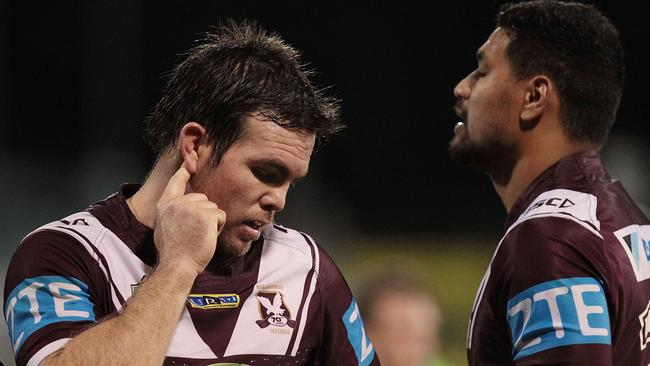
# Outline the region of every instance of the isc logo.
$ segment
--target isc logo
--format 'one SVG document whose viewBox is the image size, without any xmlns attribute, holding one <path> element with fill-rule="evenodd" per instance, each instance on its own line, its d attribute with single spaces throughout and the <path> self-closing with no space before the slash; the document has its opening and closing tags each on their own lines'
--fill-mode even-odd
<svg viewBox="0 0 650 366">
<path fill-rule="evenodd" d="M 507 319 L 512 333 L 513 355 L 515 360 L 547 349 L 561 346 L 575 344 L 611 344 L 611 336 L 608 309 L 604 291 L 599 281 L 590 277 L 575 277 L 546 282 L 530 288 L 518 294 L 509 300 L 507 304 Z"/>
</svg>

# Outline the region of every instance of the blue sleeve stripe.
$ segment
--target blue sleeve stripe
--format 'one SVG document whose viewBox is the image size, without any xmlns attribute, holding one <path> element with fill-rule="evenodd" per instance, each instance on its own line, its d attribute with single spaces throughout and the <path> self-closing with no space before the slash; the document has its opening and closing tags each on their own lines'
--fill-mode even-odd
<svg viewBox="0 0 650 366">
<path fill-rule="evenodd" d="M 374 358 L 375 352 L 374 348 L 366 334 L 362 318 L 356 301 L 353 299 L 350 305 L 343 315 L 342 320 L 346 328 L 349 342 L 353 349 L 358 361 L 358 366 L 368 366 Z"/>
<path fill-rule="evenodd" d="M 57 276 L 41 276 L 33 278 L 26 279 L 13 289 L 9 295 L 6 302 L 4 312 L 14 352 L 18 352 L 28 337 L 38 330 L 50 324 L 65 321 L 95 321 L 95 316 L 87 285 L 76 278 Z"/>
<path fill-rule="evenodd" d="M 590 277 L 574 277 L 545 282 L 529 288 L 517 294 L 508 301 L 506 317 L 511 331 L 513 348 L 512 352 L 514 360 L 556 347 L 581 344 L 604 344 L 611 345 L 611 331 L 607 301 L 602 284 L 597 279 Z"/>
</svg>

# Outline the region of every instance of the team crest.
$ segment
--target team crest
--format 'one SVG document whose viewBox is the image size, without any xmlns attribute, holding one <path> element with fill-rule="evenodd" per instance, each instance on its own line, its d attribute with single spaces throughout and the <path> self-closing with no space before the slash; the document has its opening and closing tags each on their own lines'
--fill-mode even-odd
<svg viewBox="0 0 650 366">
<path fill-rule="evenodd" d="M 259 304 L 260 315 L 262 319 L 255 322 L 262 330 L 270 325 L 277 327 L 289 326 L 291 328 L 295 328 L 295 320 L 291 320 L 291 315 L 283 300 L 282 294 L 279 292 L 258 292 L 257 297 Z"/>
</svg>

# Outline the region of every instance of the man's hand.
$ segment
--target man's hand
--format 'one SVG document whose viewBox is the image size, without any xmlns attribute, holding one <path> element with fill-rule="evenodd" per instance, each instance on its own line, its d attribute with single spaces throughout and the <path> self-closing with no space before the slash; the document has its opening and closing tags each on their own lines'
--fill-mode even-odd
<svg viewBox="0 0 650 366">
<path fill-rule="evenodd" d="M 159 254 L 159 265 L 141 285 L 122 312 L 78 334 L 63 348 L 51 354 L 40 363 L 44 366 L 77 365 L 136 365 L 157 366 L 163 364 L 165 356 L 196 276 L 205 268 L 215 252 L 219 233 L 225 222 L 226 214 L 204 195 L 196 193 L 185 194 L 190 175 L 184 164 L 170 179 L 157 204 L 154 238 Z M 165 301 L 159 300 L 161 294 L 165 295 Z"/>
<path fill-rule="evenodd" d="M 183 163 L 179 169 L 170 179 L 157 204 L 157 210 L 154 230 L 154 239 L 159 255 L 159 266 L 183 266 L 199 273 L 203 271 L 213 256 L 217 246 L 217 238 L 226 220 L 226 214 L 214 203 L 208 200 L 206 195 L 199 193 L 192 193 L 186 194 L 186 187 L 191 176 Z"/>
</svg>

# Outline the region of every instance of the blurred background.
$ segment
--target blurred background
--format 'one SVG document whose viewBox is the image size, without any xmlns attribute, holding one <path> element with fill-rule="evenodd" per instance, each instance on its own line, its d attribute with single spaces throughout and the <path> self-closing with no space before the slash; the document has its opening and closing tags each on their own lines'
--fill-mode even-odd
<svg viewBox="0 0 650 366">
<path fill-rule="evenodd" d="M 24 235 L 40 225 L 75 212 L 115 191 L 121 182 L 142 182 L 154 158 L 142 139 L 142 120 L 161 95 L 168 72 L 209 26 L 227 18 L 255 20 L 302 51 L 304 61 L 318 71 L 316 81 L 343 100 L 343 117 L 350 127 L 313 155 L 309 178 L 290 191 L 286 209 L 277 217 L 280 223 L 312 234 L 339 264 L 355 293 L 362 291 L 368 279 L 383 271 L 407 269 L 425 283 L 439 304 L 441 315 L 439 359 L 446 365 L 464 365 L 465 330 L 475 291 L 503 229 L 505 212 L 488 179 L 448 159 L 447 147 L 456 119 L 452 111 L 454 85 L 475 67 L 474 54 L 492 30 L 495 11 L 503 1 L 455 1 L 423 8 L 409 1 L 361 4 L 252 1 L 223 2 L 213 1 L 171 2 L 133 0 L 30 2 L 15 0 L 0 0 L 0 171 L 0 287 L 13 249 Z M 635 200 L 647 209 L 650 202 L 650 126 L 650 71 L 650 32 L 641 2 L 594 2 L 619 27 L 626 52 L 627 81 L 619 116 L 603 154 L 612 175 L 622 180 Z M 0 358 L 10 365 L 6 326 L 1 323 Z"/>
</svg>

